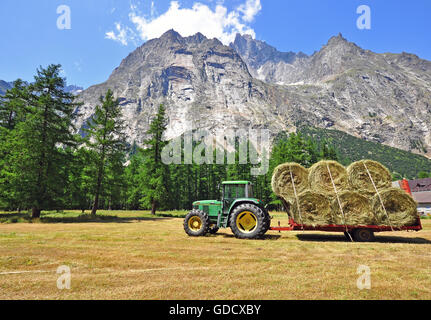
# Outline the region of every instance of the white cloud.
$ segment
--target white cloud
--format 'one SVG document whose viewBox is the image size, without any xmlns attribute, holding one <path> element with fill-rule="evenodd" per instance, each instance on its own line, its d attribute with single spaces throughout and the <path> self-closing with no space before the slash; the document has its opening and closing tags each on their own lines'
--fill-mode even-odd
<svg viewBox="0 0 431 320">
<path fill-rule="evenodd" d="M 243 20 L 247 22 L 252 22 L 257 14 L 261 11 L 262 8 L 260 0 L 247 0 L 246 3 L 239 6 L 238 9 L 243 15 Z"/>
<path fill-rule="evenodd" d="M 260 0 L 245 0 L 247 1 L 234 9 L 230 11 L 221 3 L 217 4 L 213 10 L 207 5 L 197 2 L 190 8 L 182 8 L 178 1 L 171 1 L 170 5 L 167 11 L 158 15 L 153 1 L 151 4 L 151 11 L 149 17 L 140 13 L 136 5 L 131 5 L 131 11 L 129 15 L 130 21 L 133 25 L 134 30 L 128 27 L 123 27 L 120 23 L 116 23 L 116 31 L 111 31 L 106 33 L 106 38 L 119 42 L 125 45 L 138 34 L 142 41 L 160 37 L 166 30 L 174 29 L 183 36 L 189 36 L 200 32 L 209 38 L 217 38 L 225 44 L 228 44 L 234 40 L 236 33 L 247 34 L 255 37 L 255 33 L 250 24 L 262 8 Z"/>
<path fill-rule="evenodd" d="M 130 28 L 126 26 L 122 27 L 121 23 L 118 22 L 114 24 L 117 32 L 113 31 L 106 32 L 105 37 L 106 38 L 120 43 L 125 46 L 127 46 L 130 41 L 134 41 L 135 39 L 135 33 Z"/>
</svg>

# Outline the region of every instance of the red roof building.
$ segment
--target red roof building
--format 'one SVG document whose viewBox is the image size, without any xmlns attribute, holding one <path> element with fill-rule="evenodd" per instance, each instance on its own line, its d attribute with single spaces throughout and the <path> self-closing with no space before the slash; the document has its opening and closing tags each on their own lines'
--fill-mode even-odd
<svg viewBox="0 0 431 320">
<path fill-rule="evenodd" d="M 418 204 L 418 212 L 422 215 L 427 215 L 431 216 L 431 178 L 427 178 L 423 179 L 408 180 L 408 185 L 412 193 L 412 197 Z M 397 187 L 402 188 L 402 181 L 398 181 L 393 183 L 393 187 Z"/>
</svg>

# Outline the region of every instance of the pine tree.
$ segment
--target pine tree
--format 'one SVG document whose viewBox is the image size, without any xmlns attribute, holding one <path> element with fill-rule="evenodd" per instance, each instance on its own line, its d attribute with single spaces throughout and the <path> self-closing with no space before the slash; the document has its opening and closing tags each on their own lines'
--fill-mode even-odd
<svg viewBox="0 0 431 320">
<path fill-rule="evenodd" d="M 13 138 L 12 134 L 17 124 L 21 122 L 25 119 L 27 99 L 29 94 L 27 88 L 22 80 L 19 79 L 14 82 L 13 87 L 6 92 L 4 96 L 0 97 L 0 206 L 6 208 L 10 209 L 18 207 L 18 212 L 20 209 L 20 202 L 19 187 L 12 183 L 14 175 L 14 164 L 12 160 L 13 142 Z"/>
<path fill-rule="evenodd" d="M 140 174 L 139 176 L 140 169 L 143 165 L 144 159 L 142 149 L 137 147 L 135 153 L 131 157 L 129 165 L 125 168 L 125 175 L 127 183 L 127 194 L 126 205 L 129 210 L 138 210 L 140 207 L 140 200 L 142 197 Z"/>
<path fill-rule="evenodd" d="M 167 124 L 166 112 L 164 106 L 160 104 L 157 114 L 150 124 L 150 128 L 147 132 L 150 138 L 144 142 L 148 148 L 144 150 L 145 159 L 140 173 L 142 190 L 143 197 L 140 200 L 144 207 L 151 207 L 151 214 L 155 215 L 158 208 L 160 206 L 166 205 L 169 199 L 169 189 L 170 179 L 169 166 L 162 163 L 161 154 L 163 149 L 167 144 L 167 142 L 163 140 L 163 135 L 166 130 Z"/>
<path fill-rule="evenodd" d="M 114 99 L 112 91 L 108 90 L 105 97 L 100 97 L 101 106 L 96 106 L 95 115 L 87 122 L 87 128 L 83 130 L 87 134 L 85 142 L 87 148 L 94 151 L 94 164 L 96 173 L 94 177 L 94 199 L 91 214 L 96 215 L 99 205 L 99 201 L 101 196 L 103 183 L 107 173 L 107 167 L 114 162 L 119 161 L 118 159 L 126 152 L 126 144 L 123 129 L 123 123 L 121 110 L 118 99 Z"/>
<path fill-rule="evenodd" d="M 331 143 L 330 143 L 325 139 L 323 139 L 320 144 L 321 144 L 321 146 L 319 156 L 320 160 L 333 160 L 338 161 L 338 157 L 336 151 L 336 150 Z"/>
<path fill-rule="evenodd" d="M 16 87 L 6 94 L 6 106 L 9 112 L 6 123 L 10 131 L 5 145 L 10 151 L 7 157 L 8 167 L 1 170 L 6 172 L 7 182 L 11 188 L 15 201 L 18 205 L 32 208 L 32 218 L 39 218 L 42 209 L 58 208 L 64 199 L 65 188 L 67 177 L 64 168 L 70 160 L 68 152 L 64 152 L 66 147 L 75 147 L 76 140 L 72 132 L 72 121 L 75 116 L 74 111 L 79 104 L 74 102 L 74 96 L 64 91 L 65 79 L 60 77 L 61 65 L 49 65 L 46 69 L 42 68 L 38 69 L 35 78 L 35 82 L 27 86 L 20 82 L 16 83 Z M 2 119 L 6 113 L 2 112 Z"/>
<path fill-rule="evenodd" d="M 69 162 L 68 168 L 69 178 L 67 207 L 73 209 L 79 209 L 84 213 L 85 209 L 91 208 L 91 196 L 95 188 L 93 177 L 96 175 L 96 169 L 94 165 L 95 161 L 94 160 L 96 155 L 94 151 L 81 147 L 73 153 L 73 161 Z"/>
<path fill-rule="evenodd" d="M 22 80 L 19 79 L 13 82 L 13 87 L 6 92 L 4 96 L 0 98 L 0 127 L 9 130 L 13 130 L 18 122 L 22 122 L 25 118 L 26 110 L 26 106 L 28 102 L 29 96 L 28 88 Z"/>
</svg>

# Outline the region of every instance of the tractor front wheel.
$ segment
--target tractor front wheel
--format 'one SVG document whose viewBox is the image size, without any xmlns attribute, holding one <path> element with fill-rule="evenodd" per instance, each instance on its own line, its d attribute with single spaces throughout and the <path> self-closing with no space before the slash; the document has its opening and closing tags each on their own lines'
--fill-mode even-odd
<svg viewBox="0 0 431 320">
<path fill-rule="evenodd" d="M 209 227 L 210 228 L 208 215 L 204 212 L 199 210 L 193 210 L 185 217 L 184 224 L 184 229 L 186 233 L 190 236 L 195 237 L 205 236 L 209 231 Z"/>
<path fill-rule="evenodd" d="M 230 226 L 233 233 L 237 238 L 242 239 L 252 239 L 261 238 L 267 231 L 269 227 L 269 218 L 264 210 L 257 206 L 252 204 L 242 204 L 235 208 L 231 215 L 230 220 Z"/>
</svg>

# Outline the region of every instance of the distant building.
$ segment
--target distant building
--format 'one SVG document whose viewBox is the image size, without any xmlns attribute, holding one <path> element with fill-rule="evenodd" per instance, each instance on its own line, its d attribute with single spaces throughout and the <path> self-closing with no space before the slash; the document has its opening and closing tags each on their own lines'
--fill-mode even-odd
<svg viewBox="0 0 431 320">
<path fill-rule="evenodd" d="M 426 179 L 421 179 L 409 180 L 408 183 L 412 193 L 413 198 L 418 204 L 418 212 L 422 215 L 426 215 L 431 216 L 431 178 L 424 178 Z M 393 187 L 401 188 L 401 181 L 393 182 Z"/>
</svg>

